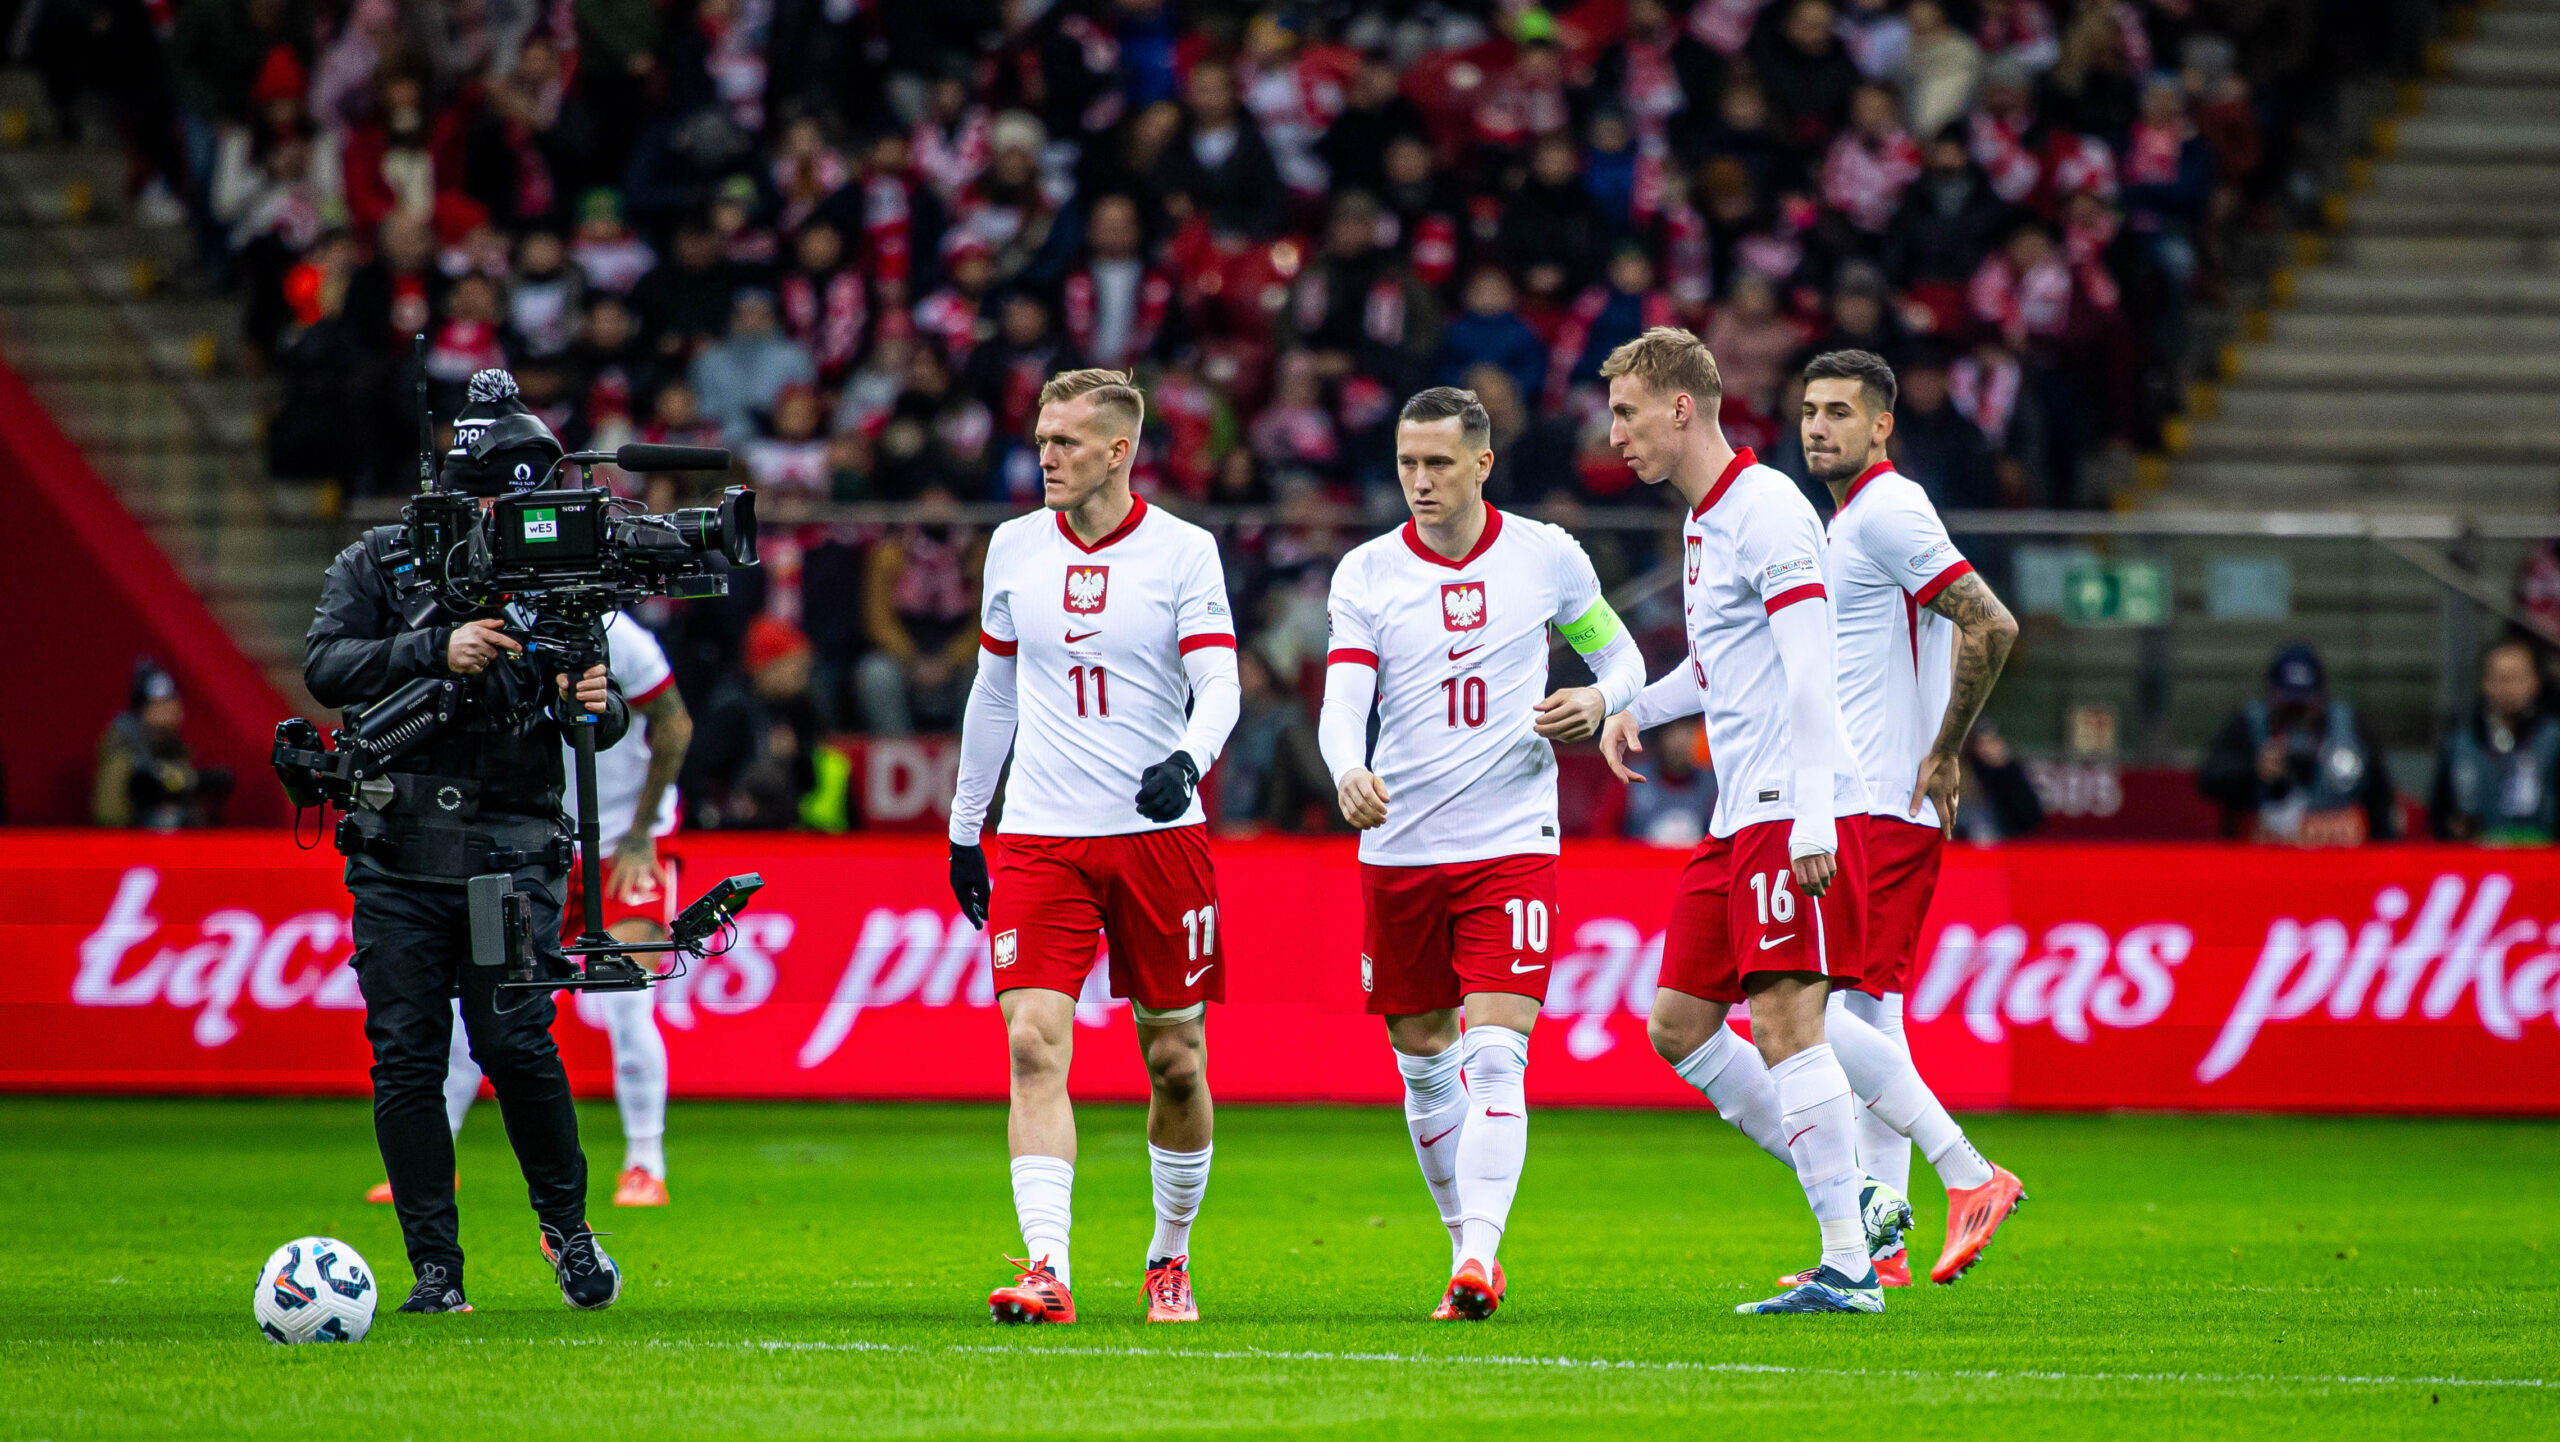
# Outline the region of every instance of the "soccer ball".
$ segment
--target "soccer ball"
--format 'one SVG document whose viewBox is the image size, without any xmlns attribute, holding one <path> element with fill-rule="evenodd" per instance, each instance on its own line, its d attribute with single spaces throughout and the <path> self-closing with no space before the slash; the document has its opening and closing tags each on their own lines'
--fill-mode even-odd
<svg viewBox="0 0 2560 1442">
<path fill-rule="evenodd" d="M 371 1269 L 351 1247 L 336 1239 L 316 1236 L 296 1239 L 275 1250 L 260 1271 L 253 1299 L 253 1313 L 263 1334 L 274 1343 L 290 1345 L 314 1342 L 357 1342 L 366 1337 L 376 1312 L 377 1290 Z"/>
</svg>

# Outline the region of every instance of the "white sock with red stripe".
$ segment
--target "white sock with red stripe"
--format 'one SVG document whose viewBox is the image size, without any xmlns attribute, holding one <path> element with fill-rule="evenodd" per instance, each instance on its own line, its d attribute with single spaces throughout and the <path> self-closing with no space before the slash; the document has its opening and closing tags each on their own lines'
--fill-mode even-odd
<svg viewBox="0 0 2560 1442">
<path fill-rule="evenodd" d="M 1012 1158 L 1011 1168 L 1016 1207 L 1028 1261 L 1035 1265 L 1045 1260 L 1062 1286 L 1071 1286 L 1069 1243 L 1072 1220 L 1073 1162 L 1054 1156 L 1026 1155 Z"/>
<path fill-rule="evenodd" d="M 1191 1230 L 1204 1197 L 1214 1145 L 1183 1153 L 1148 1145 L 1156 1223 L 1146 1260 L 1151 1265 L 1160 1260 L 1188 1257 Z"/>
<path fill-rule="evenodd" d="M 1525 1159 L 1527 1129 L 1524 1084 L 1529 1039 L 1523 1033 L 1500 1026 L 1469 1026 L 1461 1042 L 1470 1107 L 1456 1147 L 1456 1184 L 1461 1210 L 1460 1260 L 1481 1262 L 1490 1276 Z"/>
<path fill-rule="evenodd" d="M 592 993 L 580 999 L 595 1003 L 595 1019 L 607 1033 L 612 1045 L 616 1102 L 626 1139 L 625 1170 L 636 1166 L 663 1180 L 665 1176 L 663 1141 L 668 1091 L 668 1054 L 656 1021 L 654 992 Z"/>
<path fill-rule="evenodd" d="M 1825 1043 L 1798 1052 L 1769 1069 L 1780 1103 L 1789 1147 L 1802 1186 L 1821 1229 L 1822 1263 L 1853 1279 L 1865 1277 L 1870 1269 L 1858 1200 L 1863 1174 L 1858 1170 L 1855 1137 L 1857 1103 L 1830 1044 Z"/>
<path fill-rule="evenodd" d="M 1459 1141 L 1470 1107 L 1462 1072 L 1465 1058 L 1463 1042 L 1431 1056 L 1394 1053 L 1405 1086 L 1404 1113 L 1420 1169 L 1452 1244 L 1452 1273 L 1458 1268 L 1462 1228 L 1456 1177 Z"/>
<path fill-rule="evenodd" d="M 1912 1143 L 1873 1109 L 1861 1104 L 1858 1128 L 1858 1149 L 1861 1168 L 1868 1175 L 1908 1194 Z M 1832 1000 L 1852 1016 L 1869 1023 L 1880 1036 L 1909 1060 L 1909 1051 L 1902 1033 L 1901 995 L 1892 993 L 1880 999 L 1855 991 L 1833 993 Z"/>
<path fill-rule="evenodd" d="M 1982 1185 L 1991 1180 L 1991 1170 L 1919 1075 L 1899 1036 L 1889 1038 L 1845 1007 L 1836 993 L 1825 1013 L 1826 1033 L 1865 1111 L 1892 1131 L 1915 1142 L 1950 1191 Z"/>
<path fill-rule="evenodd" d="M 1673 1068 L 1677 1074 L 1707 1098 L 1722 1117 L 1779 1162 L 1792 1168 L 1794 1162 L 1784 1140 L 1777 1096 L 1765 1063 L 1753 1046 L 1727 1027 L 1719 1025 L 1714 1037 Z"/>
</svg>

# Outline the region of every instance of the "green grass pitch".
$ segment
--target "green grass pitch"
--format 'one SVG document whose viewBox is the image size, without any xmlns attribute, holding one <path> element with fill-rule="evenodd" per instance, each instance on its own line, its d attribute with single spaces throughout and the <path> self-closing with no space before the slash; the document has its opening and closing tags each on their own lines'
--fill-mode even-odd
<svg viewBox="0 0 2560 1442">
<path fill-rule="evenodd" d="M 362 1102 L 62 1101 L 0 1098 L 0 1438 L 185 1437 L 337 1438 L 1246 1435 L 1445 1437 L 1709 1435 L 1720 1424 L 1761 1436 L 2498 1435 L 2560 1434 L 2560 1126 L 2538 1123 L 2006 1115 L 1975 1120 L 1974 1137 L 2025 1177 L 2032 1198 L 1979 1269 L 1957 1287 L 1892 1293 L 1884 1317 L 1736 1318 L 1729 1309 L 1811 1258 L 1814 1232 L 1793 1179 L 1704 1112 L 1540 1112 L 1505 1254 L 1512 1299 L 1488 1324 L 1429 1324 L 1447 1254 L 1396 1115 L 1385 1110 L 1229 1108 L 1195 1249 L 1202 1326 L 1146 1328 L 1136 1284 L 1149 1218 L 1139 1113 L 1086 1107 L 1077 1206 L 1078 1327 L 999 1330 L 982 1302 L 1016 1245 L 998 1108 L 679 1104 L 671 1118 L 672 1208 L 621 1212 L 606 1204 L 619 1137 L 609 1106 L 581 1113 L 598 1180 L 594 1217 L 629 1281 L 611 1312 L 571 1314 L 549 1281 L 494 1105 L 483 1102 L 463 1137 L 462 1190 L 474 1316 L 397 1317 L 407 1273 L 392 1215 L 358 1200 L 379 1173 Z M 306 1232 L 347 1239 L 382 1273 L 386 1307 L 362 1346 L 274 1348 L 250 1322 L 250 1285 L 269 1249 Z M 1914 1181 L 1924 1265 L 1943 1230 L 1943 1196 L 1924 1166 Z"/>
</svg>

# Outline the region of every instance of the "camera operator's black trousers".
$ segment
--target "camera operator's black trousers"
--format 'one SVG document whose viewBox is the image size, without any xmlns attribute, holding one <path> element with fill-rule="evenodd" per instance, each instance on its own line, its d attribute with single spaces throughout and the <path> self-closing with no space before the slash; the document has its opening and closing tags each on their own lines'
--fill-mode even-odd
<svg viewBox="0 0 2560 1442">
<path fill-rule="evenodd" d="M 556 1011 L 551 992 L 496 992 L 504 968 L 472 964 L 466 889 L 399 880 L 350 868 L 355 955 L 373 1056 L 375 1129 L 413 1271 L 437 1263 L 458 1286 L 463 1272 L 454 1189 L 455 1156 L 444 1096 L 457 989 L 471 1055 L 492 1083 L 538 1219 L 566 1229 L 584 1219 L 587 1178 L 570 1088 L 550 1030 Z M 555 951 L 561 910 L 547 895 L 535 890 L 533 925 L 537 943 L 547 956 Z"/>
</svg>

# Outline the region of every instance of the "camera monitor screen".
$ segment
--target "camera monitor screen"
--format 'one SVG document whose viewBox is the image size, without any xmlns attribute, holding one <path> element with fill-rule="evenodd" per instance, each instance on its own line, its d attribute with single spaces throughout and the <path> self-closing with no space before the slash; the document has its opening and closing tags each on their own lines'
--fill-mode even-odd
<svg viewBox="0 0 2560 1442">
<path fill-rule="evenodd" d="M 500 500 L 495 508 L 493 543 L 500 566 L 573 567 L 596 560 L 602 551 L 609 493 L 601 490 L 561 490 L 533 492 Z"/>
</svg>

